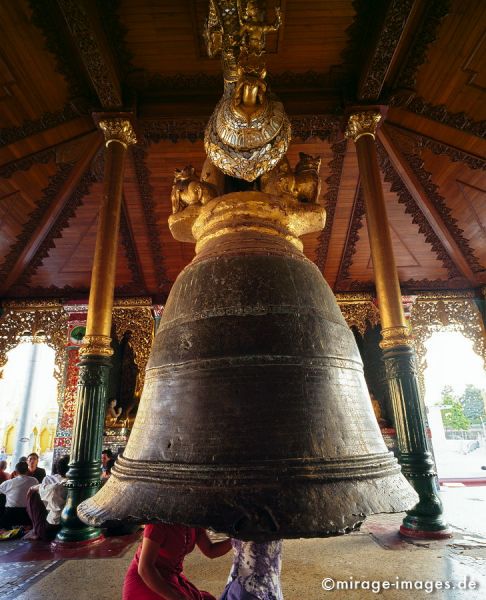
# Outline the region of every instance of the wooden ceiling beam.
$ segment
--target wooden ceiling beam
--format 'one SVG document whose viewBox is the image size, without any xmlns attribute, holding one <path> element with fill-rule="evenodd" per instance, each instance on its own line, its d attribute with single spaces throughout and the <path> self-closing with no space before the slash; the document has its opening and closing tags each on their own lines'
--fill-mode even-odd
<svg viewBox="0 0 486 600">
<path fill-rule="evenodd" d="M 387 128 L 392 128 L 419 140 L 423 147 L 427 147 L 436 154 L 446 154 L 454 161 L 462 161 L 472 168 L 485 168 L 486 142 L 467 133 L 430 120 L 425 117 L 410 114 L 408 118 L 398 120 L 395 108 L 387 114 Z M 399 111 L 401 116 L 406 111 Z"/>
<path fill-rule="evenodd" d="M 140 293 L 148 291 L 148 287 L 138 246 L 137 245 L 137 239 L 134 234 L 132 221 L 130 213 L 128 209 L 125 193 L 123 193 L 122 200 L 122 219 L 127 228 L 121 227 L 121 233 L 124 234 L 124 229 L 126 229 L 125 235 L 126 239 L 125 242 L 127 245 L 127 253 L 130 265 L 133 265 L 132 270 L 136 284 L 141 284 L 143 290 L 140 290 Z"/>
<path fill-rule="evenodd" d="M 76 163 L 58 194 L 39 222 L 28 241 L 17 258 L 5 279 L 0 283 L 0 296 L 3 296 L 9 289 L 21 276 L 52 229 L 76 186 L 90 165 L 92 161 L 103 142 L 102 136 L 97 132 L 93 134 L 92 143 L 81 159 Z"/>
<path fill-rule="evenodd" d="M 416 16 L 420 2 L 416 0 L 391 0 L 386 11 L 377 39 L 371 50 L 361 74 L 357 90 L 357 99 L 361 102 L 375 102 L 379 99 L 388 77 L 397 61 L 401 46 L 406 38 L 406 33 Z"/>
<path fill-rule="evenodd" d="M 91 133 L 95 130 L 91 126 L 91 130 L 68 138 L 59 143 L 48 145 L 37 151 L 28 153 L 18 157 L 0 166 L 0 178 L 10 178 L 16 172 L 29 170 L 35 164 L 46 164 L 52 160 L 55 160 L 58 155 L 59 148 L 65 147 L 74 142 L 81 142 Z"/>
<path fill-rule="evenodd" d="M 362 226 L 365 213 L 364 199 L 361 190 L 361 183 L 359 174 L 356 178 L 356 183 L 352 205 L 349 220 L 338 269 L 334 283 L 333 289 L 337 290 L 341 289 L 341 285 L 347 280 L 349 280 L 349 270 L 352 265 L 354 255 L 356 251 L 356 245 L 359 239 L 358 231 Z"/>
<path fill-rule="evenodd" d="M 119 110 L 123 104 L 122 93 L 115 60 L 108 42 L 102 28 L 99 17 L 96 13 L 94 4 L 86 0 L 57 0 L 74 44 L 103 109 L 108 110 Z"/>
<path fill-rule="evenodd" d="M 413 171 L 399 150 L 394 143 L 389 133 L 386 124 L 378 130 L 378 137 L 386 151 L 392 164 L 395 169 L 422 212 L 427 221 L 443 245 L 449 256 L 460 272 L 473 286 L 477 286 L 478 282 L 476 277 L 458 245 L 441 217 L 439 212 L 433 203 L 429 198 L 425 190 Z"/>
</svg>

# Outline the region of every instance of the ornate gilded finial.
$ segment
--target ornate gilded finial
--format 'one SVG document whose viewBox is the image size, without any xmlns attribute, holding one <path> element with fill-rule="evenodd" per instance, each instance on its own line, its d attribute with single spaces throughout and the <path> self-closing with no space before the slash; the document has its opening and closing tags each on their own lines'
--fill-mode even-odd
<svg viewBox="0 0 486 600">
<path fill-rule="evenodd" d="M 380 112 L 374 111 L 367 111 L 365 112 L 361 112 L 350 115 L 345 133 L 345 138 L 351 138 L 355 143 L 361 137 L 365 135 L 369 135 L 375 138 L 376 130 L 382 117 Z"/>
<path fill-rule="evenodd" d="M 278 31 L 281 24 L 280 6 L 275 8 L 276 18 L 274 24 L 268 24 L 265 19 L 266 7 L 264 0 L 247 0 L 245 8 L 243 10 L 241 0 L 237 0 L 238 15 L 240 28 L 239 33 L 241 40 L 242 51 L 249 55 L 251 54 L 259 56 L 263 54 L 265 50 L 266 38 L 267 33 Z"/>
<path fill-rule="evenodd" d="M 99 121 L 99 128 L 103 131 L 105 138 L 105 142 L 106 148 L 112 142 L 117 141 L 124 145 L 125 149 L 129 146 L 137 143 L 136 136 L 130 121 L 126 119 L 116 118 L 111 119 L 104 119 Z"/>
<path fill-rule="evenodd" d="M 281 22 L 280 8 L 275 8 L 276 19 L 273 23 L 266 23 L 266 3 L 262 0 L 211 0 L 206 32 L 209 56 L 213 56 L 221 50 L 225 83 L 224 95 L 214 112 L 207 126 L 205 136 L 205 147 L 209 160 L 225 174 L 251 182 L 270 170 L 282 159 L 288 147 L 291 135 L 290 124 L 282 105 L 269 92 L 265 81 L 266 70 L 263 58 L 267 33 L 277 31 Z"/>
</svg>

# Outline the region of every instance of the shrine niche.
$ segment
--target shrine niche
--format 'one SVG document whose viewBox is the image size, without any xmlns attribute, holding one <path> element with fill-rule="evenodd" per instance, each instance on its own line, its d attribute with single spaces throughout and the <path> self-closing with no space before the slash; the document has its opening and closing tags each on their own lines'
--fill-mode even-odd
<svg viewBox="0 0 486 600">
<path fill-rule="evenodd" d="M 134 299 L 122 299 L 116 300 L 113 312 L 113 331 L 120 349 L 121 370 L 122 368 L 121 379 L 122 393 L 124 402 L 120 404 L 126 412 L 135 398 L 139 399 L 144 383 L 145 369 L 148 359 L 152 343 L 154 327 L 154 319 L 152 313 L 152 303 L 150 299 L 136 298 Z M 133 393 L 131 398 L 128 397 L 131 389 Z M 126 367 L 127 373 L 122 372 Z M 125 381 L 126 387 L 122 386 Z"/>
<path fill-rule="evenodd" d="M 116 441 L 113 445 L 114 449 L 126 442 L 126 435 L 123 441 L 118 439 L 119 430 L 132 421 L 135 415 L 144 380 L 145 368 L 152 341 L 154 322 L 152 315 L 151 299 L 139 298 L 116 299 L 113 311 L 112 344 L 114 351 L 113 366 L 110 375 L 107 399 L 117 398 L 117 407 L 122 407 L 122 413 L 117 421 Z M 79 350 L 81 346 L 86 328 L 87 304 L 68 303 L 62 307 L 67 315 L 65 332 L 66 356 L 66 372 L 63 386 L 61 407 L 55 441 L 56 457 L 69 451 L 76 409 L 77 397 Z M 163 307 L 159 306 L 157 310 L 161 311 Z"/>
<path fill-rule="evenodd" d="M 472 342 L 473 351 L 483 360 L 486 368 L 486 342 L 484 325 L 481 313 L 475 301 L 475 293 L 469 292 L 432 292 L 420 294 L 412 307 L 410 320 L 413 336 L 413 342 L 416 350 L 419 378 L 422 387 L 424 390 L 424 373 L 427 366 L 425 344 L 434 332 L 443 331 L 459 332 Z"/>
</svg>

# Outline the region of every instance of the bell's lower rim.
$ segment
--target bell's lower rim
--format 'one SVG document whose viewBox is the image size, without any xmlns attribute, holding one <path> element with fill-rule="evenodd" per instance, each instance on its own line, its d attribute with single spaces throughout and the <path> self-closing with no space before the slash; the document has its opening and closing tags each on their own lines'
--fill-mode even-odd
<svg viewBox="0 0 486 600">
<path fill-rule="evenodd" d="M 294 481 L 330 482 L 363 479 L 374 479 L 396 474 L 401 470 L 396 458 L 390 452 L 345 458 L 341 457 L 334 459 L 306 458 L 302 459 L 294 458 L 271 460 L 257 463 L 207 464 L 144 461 L 131 459 L 123 456 L 118 458 L 112 470 L 112 475 L 121 480 L 132 480 L 154 482 L 160 484 L 177 482 L 182 485 L 199 483 L 209 485 L 213 483 L 219 486 L 223 483 L 238 486 L 252 486 L 260 482 L 265 482 L 269 485 L 280 485 L 287 480 Z"/>
<path fill-rule="evenodd" d="M 418 497 L 399 470 L 384 477 L 354 478 L 344 481 L 334 481 L 269 479 L 266 486 L 260 486 L 259 491 L 243 486 L 222 484 L 213 478 L 213 485 L 201 485 L 197 482 L 187 483 L 143 480 L 140 476 L 137 481 L 119 478 L 115 472 L 97 494 L 79 505 L 77 514 L 84 522 L 97 526 L 118 521 L 145 523 L 155 522 L 178 523 L 193 527 L 205 527 L 243 540 L 266 541 L 278 539 L 327 537 L 345 534 L 357 529 L 368 515 L 382 513 L 394 513 L 409 509 L 416 504 Z"/>
</svg>

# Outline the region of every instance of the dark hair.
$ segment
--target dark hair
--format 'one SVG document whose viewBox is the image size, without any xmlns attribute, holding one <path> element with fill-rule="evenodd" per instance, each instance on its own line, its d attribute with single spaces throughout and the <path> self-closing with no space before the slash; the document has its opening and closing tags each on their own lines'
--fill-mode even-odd
<svg viewBox="0 0 486 600">
<path fill-rule="evenodd" d="M 103 454 L 105 455 L 109 458 L 111 458 L 113 457 L 113 453 L 112 453 L 111 449 L 104 449 L 102 452 L 102 456 Z"/>
<path fill-rule="evenodd" d="M 23 456 L 19 458 L 19 462 L 25 462 L 26 464 L 27 460 L 27 457 L 25 456 Z"/>
<path fill-rule="evenodd" d="M 18 474 L 23 475 L 27 473 L 28 471 L 28 465 L 26 462 L 22 461 L 21 461 L 17 463 L 15 467 L 15 470 Z"/>
<path fill-rule="evenodd" d="M 5 460 L 0 460 L 0 470 L 5 470 L 7 467 L 7 461 Z"/>
<path fill-rule="evenodd" d="M 65 477 L 69 469 L 69 455 L 65 455 L 58 459 L 58 460 L 56 464 L 56 469 L 57 473 L 63 477 Z"/>
<path fill-rule="evenodd" d="M 31 457 L 35 457 L 35 458 L 39 459 L 39 455 L 37 453 L 33 452 L 34 453 L 30 453 L 27 457 L 27 459 Z"/>
</svg>

